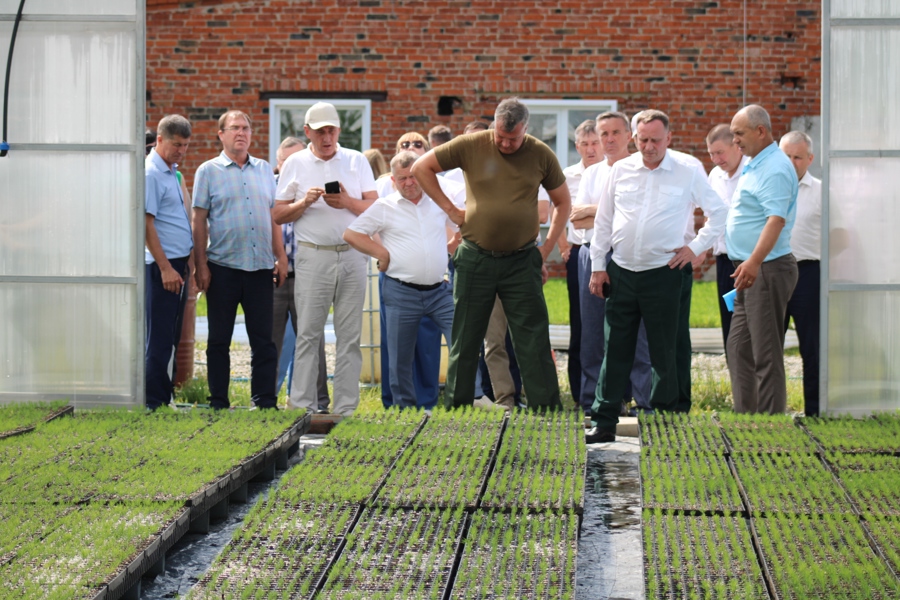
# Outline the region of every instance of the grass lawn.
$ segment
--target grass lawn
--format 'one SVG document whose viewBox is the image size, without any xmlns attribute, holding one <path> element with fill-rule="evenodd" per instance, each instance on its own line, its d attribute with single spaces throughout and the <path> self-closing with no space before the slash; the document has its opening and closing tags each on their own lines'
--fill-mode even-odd
<svg viewBox="0 0 900 600">
<path fill-rule="evenodd" d="M 717 287 L 715 282 L 697 282 L 693 283 L 690 323 L 691 328 L 719 328 L 721 324 L 718 308 Z M 550 323 L 557 325 L 569 325 L 568 296 L 565 279 L 550 279 L 544 287 L 544 294 L 548 310 Z"/>
</svg>

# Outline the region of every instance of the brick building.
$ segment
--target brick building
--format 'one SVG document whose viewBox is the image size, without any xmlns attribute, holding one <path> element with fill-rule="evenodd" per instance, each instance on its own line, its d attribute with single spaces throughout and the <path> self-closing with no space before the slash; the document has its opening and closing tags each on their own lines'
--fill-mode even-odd
<svg viewBox="0 0 900 600">
<path fill-rule="evenodd" d="M 820 0 L 648 0 L 642 3 L 488 0 L 262 0 L 173 2 L 168 0 L 147 0 L 147 112 L 150 125 L 169 112 L 185 113 L 195 125 L 195 135 L 184 167 L 189 183 L 195 167 L 218 152 L 216 118 L 228 108 L 242 108 L 254 118 L 254 153 L 266 158 L 297 117 L 304 101 L 342 100 L 359 109 L 358 136 L 390 157 L 398 135 L 410 130 L 424 132 L 442 122 L 458 132 L 475 117 L 489 119 L 498 100 L 512 94 L 534 102 L 533 112 L 544 139 L 557 145 L 562 163 L 575 162 L 564 153 L 568 136 L 561 133 L 610 103 L 629 114 L 648 107 L 664 110 L 672 117 L 673 147 L 691 153 L 709 163 L 703 137 L 714 124 L 729 121 L 734 112 L 746 103 L 760 103 L 771 112 L 776 136 L 788 131 L 795 119 L 820 115 Z"/>
</svg>

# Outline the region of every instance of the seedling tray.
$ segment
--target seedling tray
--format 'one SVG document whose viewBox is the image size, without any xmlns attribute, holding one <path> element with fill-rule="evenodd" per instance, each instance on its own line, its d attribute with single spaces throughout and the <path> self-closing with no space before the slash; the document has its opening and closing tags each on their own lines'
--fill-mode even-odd
<svg viewBox="0 0 900 600">
<path fill-rule="evenodd" d="M 367 508 L 348 538 L 346 547 L 332 567 L 317 598 L 323 600 L 349 600 L 375 597 L 381 594 L 406 600 L 438 598 L 448 585 L 455 558 L 463 533 L 466 516 L 463 511 L 443 511 L 433 510 L 411 511 L 399 509 Z"/>
<path fill-rule="evenodd" d="M 876 416 L 860 420 L 849 418 L 832 419 L 804 418 L 802 423 L 827 452 L 870 453 L 900 455 L 900 418 L 895 414 L 881 414 Z"/>
<path fill-rule="evenodd" d="M 768 597 L 765 583 L 752 542 L 747 519 L 740 517 L 704 516 L 689 516 L 666 514 L 657 510 L 644 510 L 642 517 L 644 553 L 645 597 L 649 600 L 660 600 L 672 598 L 698 598 L 722 600 L 758 600 Z"/>
<path fill-rule="evenodd" d="M 658 456 L 642 453 L 640 470 L 641 478 L 642 506 L 681 513 L 716 515 L 742 515 L 744 510 L 737 483 L 729 469 L 726 456 L 719 454 L 691 454 L 668 456 Z"/>
<path fill-rule="evenodd" d="M 832 600 L 859 599 L 883 600 L 900 598 L 900 582 L 873 548 L 856 517 L 832 516 L 780 516 L 753 519 L 761 544 L 763 558 L 773 578 L 776 596 L 782 600 L 797 600 L 809 598 L 819 598 Z"/>
<path fill-rule="evenodd" d="M 889 455 L 863 454 L 830 454 L 826 459 L 826 463 L 834 469 L 843 487 L 859 511 L 868 515 L 900 517 L 900 457 Z"/>
<path fill-rule="evenodd" d="M 50 411 L 47 415 L 41 418 L 39 422 L 49 422 L 62 416 L 74 414 L 74 406 L 64 406 Z M 36 428 L 37 424 L 27 424 L 5 431 L 0 431 L 0 439 L 2 439 L 19 435 L 33 431 Z"/>
<path fill-rule="evenodd" d="M 804 429 L 800 428 L 795 420 L 787 416 L 775 416 L 728 414 L 718 415 L 717 420 L 723 431 L 730 453 L 776 453 L 785 454 L 789 453 L 810 454 L 815 453 L 818 449 L 815 442 Z"/>
<path fill-rule="evenodd" d="M 474 510 L 485 488 L 493 458 L 496 454 L 503 431 L 504 415 L 493 416 L 494 412 L 470 413 L 476 419 L 471 422 L 461 419 L 455 422 L 448 417 L 438 420 L 430 420 L 417 435 L 408 449 L 398 459 L 372 503 L 378 506 L 414 509 L 433 508 L 463 508 Z"/>
<path fill-rule="evenodd" d="M 718 426 L 711 416 L 706 414 L 694 416 L 681 413 L 656 413 L 652 414 L 642 413 L 638 420 L 641 451 L 658 455 L 681 455 L 701 453 L 722 454 L 726 453 L 727 449 L 720 430 Z"/>
<path fill-rule="evenodd" d="M 737 474 L 746 493 L 752 515 L 757 516 L 770 513 L 783 513 L 800 515 L 815 514 L 854 514 L 854 508 L 819 456 L 799 454 L 789 455 L 776 455 L 770 454 L 758 455 L 738 453 L 732 456 Z"/>
<path fill-rule="evenodd" d="M 574 599 L 579 518 L 575 515 L 524 513 L 513 514 L 478 511 L 471 516 L 471 523 L 463 545 L 461 558 L 449 598 L 463 600 L 514 598 L 519 599 Z"/>
<path fill-rule="evenodd" d="M 275 597 L 312 598 L 328 568 L 345 545 L 345 536 L 359 517 L 360 508 L 354 504 L 336 505 L 286 505 L 279 502 L 265 501 L 256 506 L 207 574 L 191 592 L 189 596 L 192 600 L 254 597 L 262 592 L 267 597 L 274 592 Z"/>
</svg>

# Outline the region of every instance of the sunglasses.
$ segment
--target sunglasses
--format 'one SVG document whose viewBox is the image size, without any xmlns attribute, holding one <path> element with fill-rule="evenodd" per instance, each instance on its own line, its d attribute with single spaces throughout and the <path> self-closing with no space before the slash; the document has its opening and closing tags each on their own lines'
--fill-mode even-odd
<svg viewBox="0 0 900 600">
<path fill-rule="evenodd" d="M 423 149 L 424 145 L 422 141 L 405 141 L 400 143 L 400 147 L 405 150 L 411 147 L 418 149 Z"/>
</svg>

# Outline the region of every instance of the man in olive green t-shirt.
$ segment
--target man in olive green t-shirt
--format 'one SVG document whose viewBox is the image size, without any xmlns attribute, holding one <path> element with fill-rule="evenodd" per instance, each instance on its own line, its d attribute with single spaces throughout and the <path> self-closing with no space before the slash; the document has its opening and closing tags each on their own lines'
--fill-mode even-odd
<svg viewBox="0 0 900 600">
<path fill-rule="evenodd" d="M 415 162 L 411 171 L 424 190 L 460 228 L 463 239 L 453 258 L 456 269 L 454 288 L 455 309 L 445 398 L 448 406 L 472 405 L 479 353 L 496 297 L 501 297 L 530 407 L 560 408 L 558 380 L 550 348 L 547 310 L 542 291 L 542 266 L 565 225 L 565 220 L 552 222 L 545 243 L 538 249 L 536 242 L 539 233 L 538 188 L 543 184 L 559 214 L 568 215 L 570 208 L 570 197 L 563 172 L 552 150 L 538 139 L 526 134 L 529 114 L 527 107 L 515 98 L 507 98 L 496 108 L 494 129 L 459 137 L 427 153 Z M 436 174 L 458 167 L 464 172 L 467 192 L 465 210 L 457 209 L 440 189 Z"/>
</svg>

